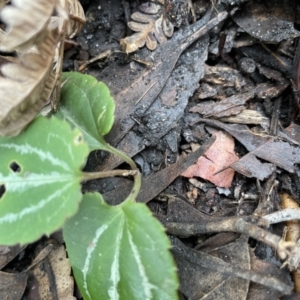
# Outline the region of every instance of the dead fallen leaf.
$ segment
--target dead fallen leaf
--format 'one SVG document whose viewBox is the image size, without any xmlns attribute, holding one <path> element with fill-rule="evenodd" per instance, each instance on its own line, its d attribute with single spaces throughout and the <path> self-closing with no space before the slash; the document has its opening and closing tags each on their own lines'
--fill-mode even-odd
<svg viewBox="0 0 300 300">
<path fill-rule="evenodd" d="M 26 287 L 27 279 L 28 277 L 26 273 L 17 273 L 13 274 L 4 272 L 0 272 L 0 299 L 11 300 L 19 300 L 21 299 L 23 294 Z"/>
<path fill-rule="evenodd" d="M 157 65 L 153 68 L 144 68 L 133 77 L 132 73 L 129 68 L 123 68 L 116 64 L 105 70 L 99 79 L 103 81 L 112 88 L 111 92 L 114 97 L 115 101 L 120 104 L 116 106 L 115 117 L 115 122 L 110 132 L 106 137 L 106 141 L 124 152 L 131 157 L 142 150 L 147 142 L 141 135 L 134 132 L 131 128 L 137 123 L 136 118 L 143 117 L 147 112 L 150 113 L 149 108 L 151 104 L 151 112 L 150 116 L 151 120 L 145 127 L 139 126 L 139 130 L 144 130 L 143 134 L 148 137 L 150 134 L 158 139 L 165 135 L 178 121 L 182 114 L 188 100 L 197 87 L 199 79 L 203 78 L 203 65 L 207 55 L 207 37 L 203 37 L 200 44 L 195 46 L 195 51 L 193 51 L 182 54 L 183 62 L 175 68 L 174 67 L 184 49 L 203 34 L 210 28 L 218 23 L 225 17 L 224 13 L 220 13 L 217 17 L 209 21 L 211 13 L 209 10 L 206 15 L 198 22 L 186 28 L 175 33 L 172 39 L 171 39 L 153 52 L 153 58 Z M 177 89 L 177 100 L 175 106 L 167 108 L 161 107 L 161 101 L 158 97 L 161 91 L 173 89 L 177 84 L 183 88 Z M 102 163 L 101 170 L 112 169 L 122 162 L 115 156 L 110 155 L 106 161 Z M 123 79 L 119 85 L 114 85 L 116 72 L 118 72 L 118 77 Z M 158 113 L 164 114 L 163 118 L 157 118 Z M 151 125 L 156 116 L 157 121 Z M 134 118 L 128 118 L 128 116 L 134 116 Z M 156 126 L 156 133 L 153 132 Z M 152 143 L 151 139 L 148 143 Z M 207 25 L 202 26 L 203 23 Z M 191 69 L 193 72 L 191 76 Z"/>
<path fill-rule="evenodd" d="M 54 246 L 53 250 L 49 254 L 46 258 L 35 266 L 32 270 L 28 272 L 29 278 L 27 299 L 31 300 L 40 299 L 74 300 L 77 299 L 73 296 L 74 290 L 74 283 L 73 279 L 70 275 L 71 270 L 71 266 L 67 257 L 65 249 L 63 245 L 59 246 Z"/>
<path fill-rule="evenodd" d="M 38 47 L 39 53 L 27 53 L 22 56 L 19 64 L 15 63 L 8 63 L 2 66 L 1 71 L 3 75 L 0 79 L 0 136 L 6 135 L 7 136 L 17 135 L 22 129 L 30 123 L 46 103 L 48 95 L 46 92 L 45 84 L 51 71 L 56 43 L 56 36 L 49 31 L 45 30 L 46 37 L 43 43 Z"/>
<path fill-rule="evenodd" d="M 289 272 L 288 274 L 288 269 L 284 268 L 280 268 L 273 263 L 266 261 L 261 260 L 255 256 L 254 251 L 250 249 L 251 266 L 251 270 L 252 270 L 261 274 L 264 274 L 264 276 L 269 277 L 271 273 L 271 275 L 279 280 L 283 283 L 291 284 L 290 277 Z M 265 300 L 269 300 L 280 299 L 282 293 L 275 289 L 259 283 L 251 282 L 249 289 L 248 298 L 246 299 Z"/>
<path fill-rule="evenodd" d="M 249 281 L 255 282 L 276 290 L 284 294 L 290 294 L 292 290 L 290 282 L 286 285 L 286 281 L 282 282 L 281 278 L 277 278 L 277 276 L 272 276 L 268 273 L 255 272 L 250 269 L 250 261 L 248 237 L 242 236 L 234 242 L 209 253 L 214 255 L 209 255 L 188 247 L 183 244 L 180 240 L 172 236 L 170 238 L 172 246 L 171 250 L 177 263 L 182 288 L 187 285 L 184 294 L 188 293 L 188 299 L 212 299 L 247 299 L 247 294 L 249 285 Z M 194 281 L 193 286 L 190 286 L 191 281 Z"/>
<path fill-rule="evenodd" d="M 251 154 L 268 162 L 272 163 L 281 168 L 289 172 L 294 173 L 294 164 L 300 163 L 300 151 L 299 147 L 293 146 L 288 143 L 281 140 L 277 140 L 271 136 L 266 136 L 258 134 L 254 134 L 246 125 L 230 124 L 225 124 L 215 120 L 201 119 L 201 121 L 212 126 L 225 130 L 238 140 L 242 144 L 243 144 L 246 148 Z"/>
<path fill-rule="evenodd" d="M 225 299 L 240 299 L 238 300 L 246 299 L 249 286 L 249 281 L 241 278 L 235 278 L 225 273 L 223 273 L 213 267 L 210 269 L 206 267 L 201 267 L 186 260 L 175 254 L 175 259 L 179 272 L 180 284 L 181 282 L 180 289 L 187 298 L 193 300 L 208 299 L 206 300 Z M 219 249 L 212 252 L 214 257 L 221 260 L 225 257 L 229 260 L 232 266 L 237 265 L 242 268 L 249 269 L 250 261 L 247 248 L 249 247 L 245 239 L 237 239 L 237 241 L 233 243 L 219 247 Z"/>
<path fill-rule="evenodd" d="M 0 269 L 1 269 L 5 266 L 13 259 L 23 250 L 27 247 L 27 245 L 23 246 L 15 245 L 17 246 L 12 246 L 8 247 L 2 246 L 1 248 L 2 250 L 0 256 Z"/>
<path fill-rule="evenodd" d="M 300 126 L 296 124 L 292 123 L 294 124 L 292 124 L 288 127 L 284 129 L 284 132 L 293 140 L 298 141 L 296 142 L 300 143 Z"/>
<path fill-rule="evenodd" d="M 1 12 L 1 19 L 7 26 L 7 34 L 3 42 L 0 47 L 2 51 L 10 52 L 11 51 L 15 51 L 17 48 L 28 49 L 37 42 L 39 38 L 44 35 L 44 31 L 50 21 L 51 16 L 57 3 L 57 0 L 39 0 L 41 1 L 31 0 L 21 1 L 11 0 L 12 5 L 4 7 Z"/>
<path fill-rule="evenodd" d="M 174 31 L 174 27 L 164 12 L 165 12 L 166 8 L 163 4 L 147 2 L 139 6 L 140 11 L 136 12 L 131 15 L 131 19 L 134 20 L 128 23 L 128 27 L 132 30 L 136 32 L 132 35 L 121 40 L 120 42 L 121 46 L 127 54 L 135 51 L 140 48 L 146 45 L 149 50 L 154 50 L 157 46 L 157 42 L 161 44 L 166 42 L 167 38 L 172 36 Z"/>
<path fill-rule="evenodd" d="M 260 158 L 270 162 L 287 171 L 293 173 L 294 171 L 294 164 L 300 163 L 300 151 L 299 147 L 295 147 L 286 142 L 280 141 L 276 141 L 274 138 L 269 141 L 252 151 L 252 154 Z"/>
<path fill-rule="evenodd" d="M 231 166 L 234 170 L 247 177 L 254 178 L 256 178 L 262 181 L 263 180 L 269 177 L 275 170 L 276 169 L 274 165 L 269 163 L 263 163 L 256 158 L 253 154 L 249 153 L 248 153 L 240 159 L 232 164 Z"/>
<path fill-rule="evenodd" d="M 190 178 L 196 176 L 208 180 L 213 183 L 217 186 L 226 188 L 230 187 L 234 174 L 234 170 L 228 167 L 233 163 L 238 160 L 238 156 L 234 153 L 234 141 L 232 137 L 222 131 L 218 131 L 212 135 L 216 137 L 216 140 L 207 152 L 202 156 L 198 159 L 197 164 L 190 167 L 184 172 L 183 171 L 182 176 Z M 220 173 L 214 174 L 220 171 Z M 226 168 L 228 169 L 221 171 Z"/>
<path fill-rule="evenodd" d="M 239 11 L 233 16 L 233 20 L 250 35 L 260 40 L 265 42 L 278 43 L 284 40 L 296 37 L 300 35 L 299 31 L 295 30 L 293 22 L 282 19 L 278 17 L 267 8 L 267 6 L 262 3 L 256 2 L 249 2 L 243 9 Z"/>
</svg>

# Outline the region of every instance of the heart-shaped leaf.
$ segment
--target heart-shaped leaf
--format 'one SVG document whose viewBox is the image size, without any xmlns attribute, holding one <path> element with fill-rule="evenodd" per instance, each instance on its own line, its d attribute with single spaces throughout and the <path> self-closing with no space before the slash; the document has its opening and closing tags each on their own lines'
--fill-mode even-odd
<svg viewBox="0 0 300 300">
<path fill-rule="evenodd" d="M 16 137 L 0 137 L 0 244 L 12 245 L 17 243 L 24 244 L 34 241 L 44 234 L 49 234 L 61 227 L 66 219 L 76 213 L 78 209 L 78 204 L 82 197 L 80 184 L 82 177 L 81 168 L 85 163 L 88 153 L 88 147 L 84 141 L 81 132 L 77 129 L 72 130 L 67 122 L 54 118 L 48 119 L 39 116 L 26 130 Z"/>
<path fill-rule="evenodd" d="M 102 82 L 100 82 L 92 76 L 73 72 L 63 74 L 62 80 L 64 82 L 61 92 L 61 101 L 59 109 L 56 115 L 60 118 L 65 119 L 75 127 L 78 127 L 83 133 L 85 141 L 88 143 L 90 150 L 101 149 L 106 150 L 106 143 L 102 137 L 110 131 L 114 121 L 114 113 L 115 107 L 113 99 L 110 94 L 108 87 Z"/>
<path fill-rule="evenodd" d="M 172 300 L 177 299 L 176 290 L 178 286 L 176 275 L 176 269 L 169 251 L 170 245 L 162 226 L 151 214 L 146 205 L 125 200 L 121 205 L 112 207 L 106 204 L 100 194 L 85 194 L 78 213 L 64 224 L 63 230 L 64 238 L 66 242 L 68 254 L 72 265 L 76 280 L 84 299 L 117 299 L 144 300 L 148 299 L 157 300 Z"/>
</svg>

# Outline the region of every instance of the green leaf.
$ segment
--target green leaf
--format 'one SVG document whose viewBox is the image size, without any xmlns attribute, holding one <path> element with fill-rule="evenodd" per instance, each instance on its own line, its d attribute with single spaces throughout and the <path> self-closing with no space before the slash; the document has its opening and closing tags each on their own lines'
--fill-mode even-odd
<svg viewBox="0 0 300 300">
<path fill-rule="evenodd" d="M 144 204 L 125 201 L 121 205 L 112 207 L 106 204 L 100 195 L 91 193 L 84 196 L 77 214 L 65 223 L 63 230 L 64 238 L 66 242 L 68 254 L 72 265 L 76 280 L 84 299 L 145 300 L 149 299 L 156 300 L 172 300 L 177 299 L 176 291 L 178 287 L 175 265 L 169 252 L 170 244 L 162 226 L 151 214 L 149 210 Z"/>
<path fill-rule="evenodd" d="M 0 244 L 12 245 L 18 243 L 24 244 L 36 240 L 44 234 L 49 234 L 61 227 L 66 219 L 76 213 L 79 202 L 82 198 L 80 182 L 82 178 L 81 168 L 85 163 L 88 153 L 88 148 L 79 129 L 72 130 L 67 122 L 55 118 L 47 119 L 39 116 L 26 130 L 16 137 L 6 137 L 0 138 L 0 186 L 4 184 L 5 191 L 3 195 L 0 194 Z"/>
<path fill-rule="evenodd" d="M 78 127 L 83 133 L 85 141 L 88 143 L 90 150 L 101 149 L 106 150 L 106 143 L 102 137 L 110 131 L 114 121 L 114 112 L 115 108 L 114 101 L 107 86 L 103 82 L 99 82 L 92 76 L 74 72 L 63 73 L 62 81 L 64 82 L 61 92 L 61 100 L 59 109 L 56 115 L 60 118 L 68 120 L 74 127 Z"/>
</svg>

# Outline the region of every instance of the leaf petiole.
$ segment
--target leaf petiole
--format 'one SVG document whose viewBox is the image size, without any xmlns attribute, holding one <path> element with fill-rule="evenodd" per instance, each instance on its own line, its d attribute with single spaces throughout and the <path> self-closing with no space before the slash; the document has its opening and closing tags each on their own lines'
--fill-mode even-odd
<svg viewBox="0 0 300 300">
<path fill-rule="evenodd" d="M 83 181 L 91 180 L 96 179 L 111 177 L 120 176 L 134 176 L 138 174 L 140 172 L 137 170 L 123 170 L 119 169 L 117 170 L 113 170 L 97 172 L 93 172 L 89 173 L 85 172 L 82 173 L 83 177 Z"/>
<path fill-rule="evenodd" d="M 111 153 L 116 155 L 126 162 L 127 163 L 128 163 L 132 170 L 133 171 L 137 171 L 137 172 L 134 176 L 134 184 L 132 189 L 130 193 L 126 198 L 125 201 L 133 200 L 135 201 L 140 190 L 141 186 L 141 173 L 139 172 L 137 167 L 134 161 L 124 153 L 121 151 L 113 147 L 107 143 L 105 143 L 105 150 Z"/>
</svg>

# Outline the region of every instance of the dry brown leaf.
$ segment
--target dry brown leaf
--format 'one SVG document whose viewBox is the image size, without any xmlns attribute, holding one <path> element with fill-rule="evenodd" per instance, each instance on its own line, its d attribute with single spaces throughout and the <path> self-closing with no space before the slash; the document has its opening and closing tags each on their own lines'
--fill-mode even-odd
<svg viewBox="0 0 300 300">
<path fill-rule="evenodd" d="M 1 9 L 11 0 L 0 0 L 0 9 Z"/>
<path fill-rule="evenodd" d="M 19 49 L 28 48 L 37 43 L 38 40 L 43 40 L 43 35 L 52 15 L 54 8 L 57 4 L 57 0 L 12 0 L 12 5 L 3 8 L 1 12 L 1 18 L 4 23 L 6 23 L 8 29 L 6 37 L 0 47 L 2 51 L 10 52 Z"/>
<path fill-rule="evenodd" d="M 204 179 L 208 180 L 213 183 L 217 186 L 226 188 L 230 187 L 234 174 L 234 170 L 229 168 L 217 174 L 215 174 L 223 169 L 228 167 L 234 162 L 238 160 L 238 158 L 234 151 L 234 141 L 232 137 L 225 133 L 219 131 L 213 134 L 216 136 L 216 140 L 207 152 L 202 156 L 198 159 L 197 163 L 188 168 L 182 175 L 182 176 L 190 178 L 196 176 L 200 177 Z"/>
<path fill-rule="evenodd" d="M 73 300 L 77 299 L 73 296 L 74 290 L 74 279 L 70 276 L 71 270 L 71 266 L 67 257 L 66 256 L 66 252 L 64 246 L 55 245 L 52 250 L 47 257 L 46 257 L 36 265 L 34 267 L 29 273 L 31 280 L 28 285 L 27 290 L 28 291 L 26 295 L 27 299 L 46 299 L 69 300 Z"/>
<path fill-rule="evenodd" d="M 264 42 L 274 43 L 278 43 L 283 40 L 287 40 L 291 38 L 298 37 L 300 34 L 294 27 L 294 20 L 291 21 L 285 20 L 284 11 L 286 10 L 279 7 L 275 8 L 274 2 L 270 7 L 274 11 L 272 11 L 265 5 L 263 3 L 251 1 L 235 14 L 234 13 L 233 19 L 238 25 L 250 35 Z"/>
<path fill-rule="evenodd" d="M 60 91 L 60 78 L 62 70 L 62 64 L 65 36 L 72 37 L 80 31 L 85 21 L 83 10 L 78 0 L 37 0 L 39 1 L 25 0 L 21 1 L 13 0 L 12 5 L 3 9 L 1 16 L 4 22 L 7 24 L 8 32 L 1 35 L 0 49 L 6 51 L 13 51 L 17 50 L 19 54 L 23 53 L 19 64 L 7 64 L 1 68 L 3 76 L 0 80 L 1 95 L 0 112 L 0 135 L 17 135 L 38 113 L 50 98 L 52 109 L 56 110 L 59 101 Z M 58 16 L 51 17 L 55 8 Z M 70 23 L 67 22 L 69 13 L 71 18 Z M 32 47 L 28 52 L 28 47 Z"/>
<path fill-rule="evenodd" d="M 60 82 L 62 70 L 62 66 L 64 50 L 64 37 L 68 38 L 72 38 L 78 34 L 84 26 L 85 22 L 85 17 L 83 9 L 79 1 L 77 0 L 59 0 L 58 16 L 51 17 L 51 21 L 48 27 L 49 30 L 58 30 L 61 36 L 56 48 L 55 53 L 54 65 L 53 70 L 50 75 L 46 83 L 44 92 L 45 98 L 50 99 L 51 105 L 52 110 L 56 111 L 57 109 L 60 98 L 61 83 Z"/>
<path fill-rule="evenodd" d="M 128 23 L 128 27 L 132 30 L 136 32 L 132 35 L 121 40 L 120 42 L 122 47 L 126 53 L 130 53 L 135 51 L 140 48 L 146 45 L 149 50 L 154 50 L 157 46 L 157 42 L 161 44 L 167 40 L 167 37 L 171 37 L 173 35 L 174 27 L 170 20 L 166 17 L 162 8 L 165 6 L 149 2 L 143 4 L 139 7 L 142 12 L 137 12 L 133 13 L 131 17 L 133 21 Z"/>
<path fill-rule="evenodd" d="M 86 21 L 84 12 L 82 6 L 78 0 L 58 0 L 59 4 L 58 15 L 56 16 L 52 16 L 48 27 L 49 31 L 54 29 L 59 28 L 59 32 L 63 33 L 66 38 L 71 39 L 75 37 L 82 29 Z"/>
<path fill-rule="evenodd" d="M 26 273 L 17 273 L 13 274 L 5 272 L 0 272 L 0 299 L 11 300 L 17 300 L 22 299 L 22 296 L 26 287 L 27 279 L 28 277 Z"/>
<path fill-rule="evenodd" d="M 45 30 L 46 39 L 38 48 L 39 53 L 27 53 L 22 56 L 20 60 L 20 64 L 13 63 L 2 66 L 1 71 L 4 77 L 0 79 L 0 136 L 7 135 L 17 135 L 37 114 L 41 109 L 47 100 L 44 90 L 45 83 L 52 70 L 54 52 L 57 42 L 52 32 Z"/>
<path fill-rule="evenodd" d="M 67 23 L 66 32 L 66 36 L 71 39 L 75 37 L 82 29 L 85 24 L 86 20 L 84 12 L 82 7 L 79 1 L 77 0 L 68 0 L 68 7 L 69 19 Z"/>
</svg>

